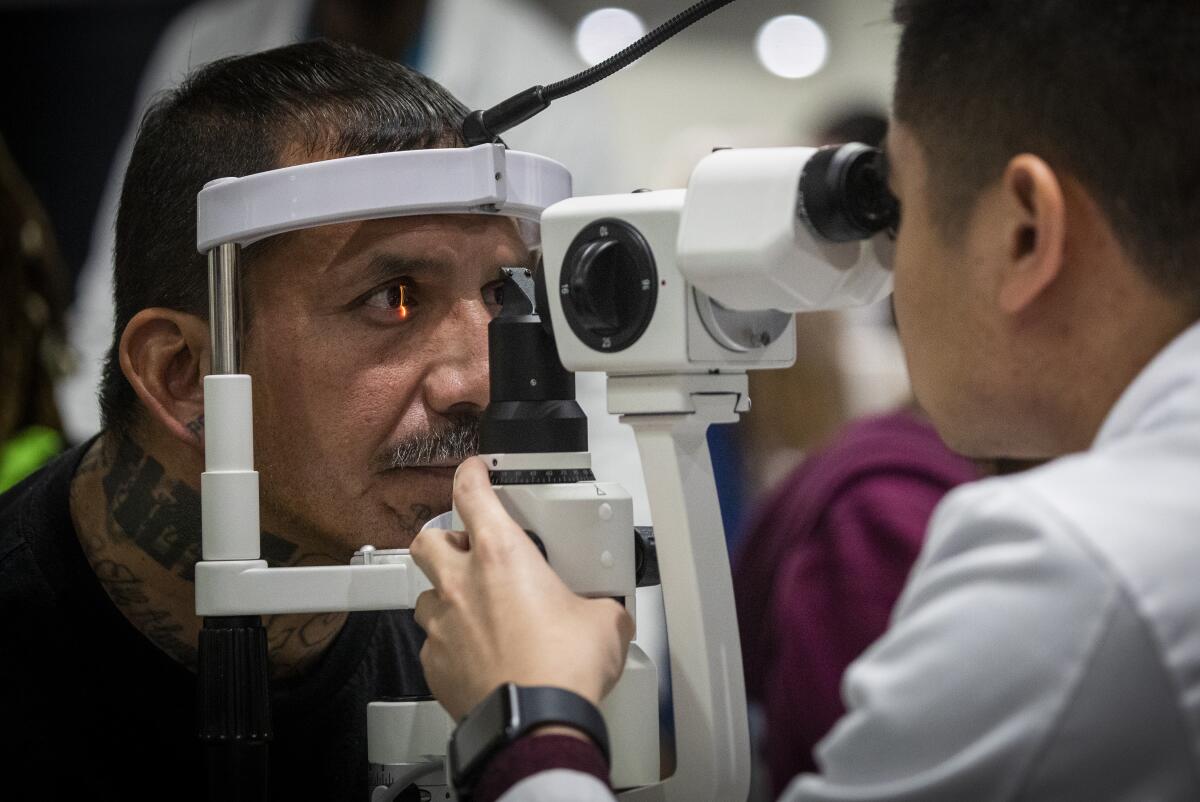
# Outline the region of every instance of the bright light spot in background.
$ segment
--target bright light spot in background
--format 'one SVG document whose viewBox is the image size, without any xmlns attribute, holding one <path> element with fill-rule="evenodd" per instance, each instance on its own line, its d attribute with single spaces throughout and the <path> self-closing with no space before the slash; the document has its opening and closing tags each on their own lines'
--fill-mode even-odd
<svg viewBox="0 0 1200 802">
<path fill-rule="evenodd" d="M 581 57 L 589 66 L 594 65 L 615 54 L 645 34 L 646 30 L 644 23 L 636 14 L 621 8 L 602 8 L 586 14 L 580 21 L 576 29 L 575 38 L 576 49 Z"/>
<path fill-rule="evenodd" d="M 756 38 L 755 47 L 758 58 L 765 68 L 773 74 L 787 78 L 801 78 L 813 75 L 824 66 L 828 53 L 828 41 L 824 31 L 814 20 L 798 15 L 785 15 L 770 19 L 760 28 Z"/>
</svg>

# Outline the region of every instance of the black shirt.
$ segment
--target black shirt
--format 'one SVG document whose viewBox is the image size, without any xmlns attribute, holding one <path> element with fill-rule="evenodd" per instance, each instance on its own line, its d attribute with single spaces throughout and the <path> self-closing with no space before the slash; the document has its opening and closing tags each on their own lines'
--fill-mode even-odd
<svg viewBox="0 0 1200 802">
<path fill-rule="evenodd" d="M 101 587 L 78 542 L 69 511 L 69 485 L 87 445 L 68 451 L 0 498 L 0 799 L 202 799 L 204 791 L 195 721 L 196 675 L 158 649 L 127 621 Z M 272 683 L 273 740 L 270 749 L 272 799 L 281 800 L 367 800 L 366 704 L 383 697 L 428 693 L 417 658 L 423 636 L 409 613 L 351 613 L 343 629 L 316 664 L 304 676 Z"/>
</svg>

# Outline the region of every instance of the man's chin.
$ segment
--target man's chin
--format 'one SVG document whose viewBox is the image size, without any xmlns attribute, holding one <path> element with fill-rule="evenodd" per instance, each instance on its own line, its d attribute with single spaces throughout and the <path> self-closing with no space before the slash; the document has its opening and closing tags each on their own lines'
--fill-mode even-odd
<svg viewBox="0 0 1200 802">
<path fill-rule="evenodd" d="M 387 472 L 386 486 L 384 492 L 384 503 L 391 515 L 392 524 L 386 531 L 371 534 L 379 541 L 372 544 L 379 548 L 407 548 L 417 533 L 429 521 L 452 507 L 452 490 L 455 467 L 433 468 L 405 468 Z"/>
</svg>

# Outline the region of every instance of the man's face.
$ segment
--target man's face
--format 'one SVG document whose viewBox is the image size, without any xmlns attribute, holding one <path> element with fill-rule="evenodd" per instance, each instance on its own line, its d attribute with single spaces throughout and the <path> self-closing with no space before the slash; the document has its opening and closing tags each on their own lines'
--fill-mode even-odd
<svg viewBox="0 0 1200 802">
<path fill-rule="evenodd" d="M 902 218 L 895 246 L 894 305 L 913 390 L 920 405 L 929 415 L 950 448 L 973 457 L 1004 455 L 1008 437 L 988 423 L 1000 421 L 1007 412 L 1002 398 L 1005 388 L 995 313 L 988 301 L 991 270 L 996 254 L 996 235 L 978 215 L 971 215 L 965 229 L 949 243 L 936 224 L 927 163 L 921 146 L 905 124 L 893 121 L 888 138 L 891 189 L 901 203 Z"/>
<path fill-rule="evenodd" d="M 530 257 L 512 220 L 479 215 L 446 215 L 401 218 L 317 227 L 281 237 L 246 270 L 251 323 L 244 354 L 244 369 L 254 377 L 256 462 L 262 478 L 263 528 L 286 538 L 319 544 L 327 556 L 342 563 L 353 549 L 368 543 L 384 548 L 406 547 L 423 522 L 450 507 L 453 472 L 465 449 L 453 445 L 488 403 L 487 325 L 495 313 L 500 266 L 526 265 Z"/>
</svg>

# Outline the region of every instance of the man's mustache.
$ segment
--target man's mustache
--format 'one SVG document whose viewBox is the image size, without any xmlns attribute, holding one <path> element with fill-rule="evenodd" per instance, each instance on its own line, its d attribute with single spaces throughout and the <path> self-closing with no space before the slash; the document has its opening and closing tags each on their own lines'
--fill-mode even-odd
<svg viewBox="0 0 1200 802">
<path fill-rule="evenodd" d="M 462 415 L 451 419 L 448 425 L 415 434 L 390 446 L 376 461 L 378 470 L 398 469 L 418 466 L 456 464 L 478 453 L 480 420 L 478 415 Z"/>
</svg>

